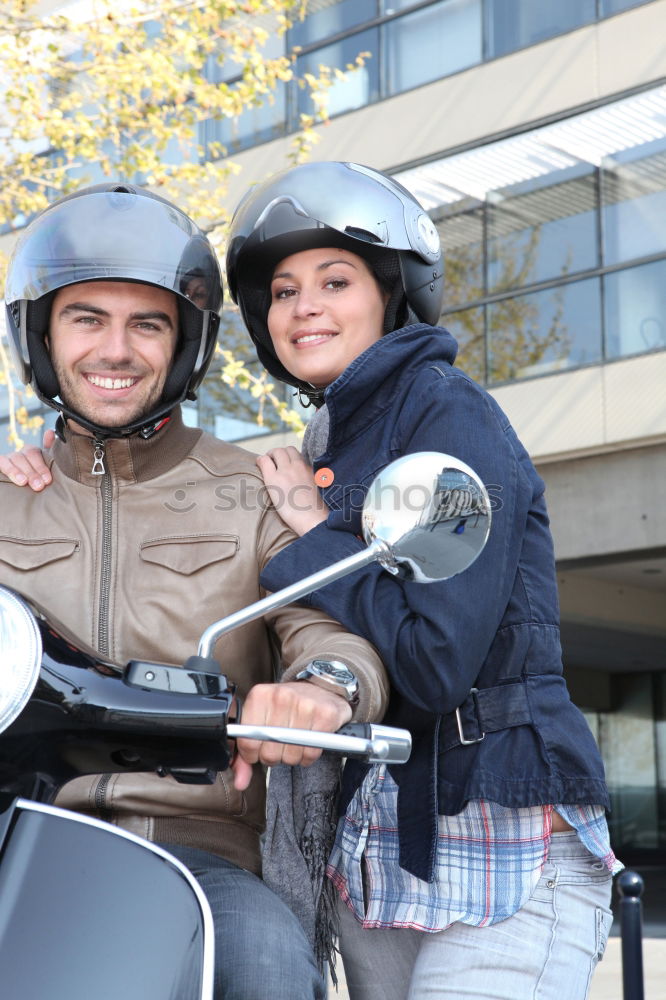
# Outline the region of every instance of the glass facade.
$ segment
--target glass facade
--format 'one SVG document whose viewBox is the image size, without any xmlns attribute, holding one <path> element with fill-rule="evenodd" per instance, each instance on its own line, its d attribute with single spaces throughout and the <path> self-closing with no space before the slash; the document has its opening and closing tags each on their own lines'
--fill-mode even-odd
<svg viewBox="0 0 666 1000">
<path fill-rule="evenodd" d="M 344 71 L 362 53 L 366 54 L 365 64 L 345 80 L 334 81 L 329 92 L 329 116 L 338 115 L 423 85 L 649 2 L 642 0 L 470 0 L 309 0 L 307 16 L 295 22 L 286 37 L 271 36 L 265 53 L 272 57 L 294 52 L 297 78 L 306 73 L 318 74 L 320 65 Z M 249 108 L 233 123 L 210 121 L 200 126 L 199 140 L 206 156 L 213 159 L 221 155 L 218 144 L 233 152 L 299 129 L 299 114 L 316 111 L 308 92 L 294 83 L 279 87 L 274 105 L 264 109 Z M 210 59 L 207 71 L 209 78 L 232 84 L 241 77 L 233 63 Z"/>
<path fill-rule="evenodd" d="M 594 267 L 598 264 L 597 218 L 596 209 L 597 197 L 595 172 L 587 165 L 578 165 L 492 192 L 488 200 L 488 291 L 499 292 L 507 288 L 549 280 Z"/>
<path fill-rule="evenodd" d="M 609 827 L 615 852 L 629 866 L 639 859 L 662 856 L 666 842 L 666 674 L 662 672 L 639 671 L 628 673 L 613 673 L 578 669 L 566 675 L 573 699 L 582 708 L 601 751 L 604 761 L 612 808 L 609 817 Z"/>
<path fill-rule="evenodd" d="M 559 34 L 578 28 L 595 20 L 597 15 L 596 0 L 541 0 L 537 3 L 526 3 L 522 0 L 486 0 L 485 7 L 486 29 L 486 58 L 500 57 L 518 49 L 533 45 Z"/>
<path fill-rule="evenodd" d="M 441 321 L 460 341 L 459 365 L 490 386 L 666 348 L 666 86 L 536 130 L 399 173 L 396 178 L 417 195 L 436 221 L 445 253 L 445 307 Z"/>
<path fill-rule="evenodd" d="M 25 407 L 26 415 L 29 419 L 42 418 L 43 423 L 31 430 L 27 431 L 17 425 L 17 431 L 25 443 L 36 444 L 41 444 L 44 429 L 54 427 L 57 415 L 54 410 L 44 405 L 32 394 L 28 396 L 23 392 L 20 399 L 15 400 L 17 407 Z M 10 422 L 9 418 L 10 402 L 4 386 L 0 386 L 0 453 L 4 454 L 13 451 L 15 446 L 10 440 Z"/>
<path fill-rule="evenodd" d="M 487 383 L 493 385 L 533 376 L 545 375 L 601 360 L 601 337 L 599 285 L 598 279 L 588 279 L 527 294 L 511 296 L 490 304 L 486 311 L 486 334 L 488 346 L 488 370 Z M 464 356 L 460 362 L 464 367 Z"/>
</svg>

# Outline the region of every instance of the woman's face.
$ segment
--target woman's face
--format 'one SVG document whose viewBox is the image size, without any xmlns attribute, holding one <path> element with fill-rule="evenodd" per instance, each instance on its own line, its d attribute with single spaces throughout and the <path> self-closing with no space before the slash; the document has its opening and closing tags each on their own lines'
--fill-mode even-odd
<svg viewBox="0 0 666 1000">
<path fill-rule="evenodd" d="M 271 303 L 268 314 L 267 323 L 276 355 L 284 367 L 295 377 L 318 387 L 324 387 L 336 379 L 352 361 L 382 336 L 384 313 L 389 294 L 383 292 L 363 259 L 349 251 L 333 248 L 303 250 L 284 259 L 275 268 L 271 284 Z"/>
</svg>

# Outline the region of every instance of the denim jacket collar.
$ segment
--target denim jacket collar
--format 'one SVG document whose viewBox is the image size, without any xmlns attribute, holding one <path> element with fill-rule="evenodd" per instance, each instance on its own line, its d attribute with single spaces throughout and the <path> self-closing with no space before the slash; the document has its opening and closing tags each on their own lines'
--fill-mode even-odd
<svg viewBox="0 0 666 1000">
<path fill-rule="evenodd" d="M 445 329 L 424 324 L 413 324 L 387 334 L 356 358 L 326 390 L 325 399 L 330 415 L 329 447 L 351 439 L 364 430 L 393 405 L 397 384 L 411 368 L 421 368 L 430 361 L 446 361 L 453 365 L 457 352 L 457 342 Z"/>
</svg>

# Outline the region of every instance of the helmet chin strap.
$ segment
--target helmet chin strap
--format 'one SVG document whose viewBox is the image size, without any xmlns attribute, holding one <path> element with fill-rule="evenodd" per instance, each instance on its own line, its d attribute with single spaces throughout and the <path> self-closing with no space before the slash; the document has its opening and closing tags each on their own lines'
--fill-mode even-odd
<svg viewBox="0 0 666 1000">
<path fill-rule="evenodd" d="M 318 388 L 308 383 L 304 383 L 296 388 L 295 395 L 298 395 L 300 405 L 305 409 L 312 405 L 318 408 L 322 406 L 324 402 L 324 398 L 325 388 Z"/>
<path fill-rule="evenodd" d="M 170 419 L 170 414 L 176 404 L 166 406 L 155 415 L 151 415 L 143 425 L 140 420 L 126 427 L 119 428 L 105 427 L 94 423 L 63 404 L 59 404 L 54 400 L 50 404 L 60 412 L 55 427 L 55 433 L 61 440 L 65 440 L 64 431 L 68 422 L 72 420 L 91 433 L 97 440 L 120 439 L 136 436 L 148 440 L 164 426 Z"/>
</svg>

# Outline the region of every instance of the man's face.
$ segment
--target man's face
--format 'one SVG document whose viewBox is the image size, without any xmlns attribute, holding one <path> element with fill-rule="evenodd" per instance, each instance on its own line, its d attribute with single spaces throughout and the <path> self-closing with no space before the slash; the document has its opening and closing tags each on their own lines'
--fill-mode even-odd
<svg viewBox="0 0 666 1000">
<path fill-rule="evenodd" d="M 72 285 L 59 290 L 53 302 L 47 344 L 61 390 L 61 397 L 68 407 L 94 423 L 108 428 L 121 427 L 149 413 L 160 398 L 173 358 L 178 332 L 178 313 L 176 296 L 172 292 L 153 286 L 128 282 L 98 281 Z"/>
</svg>

